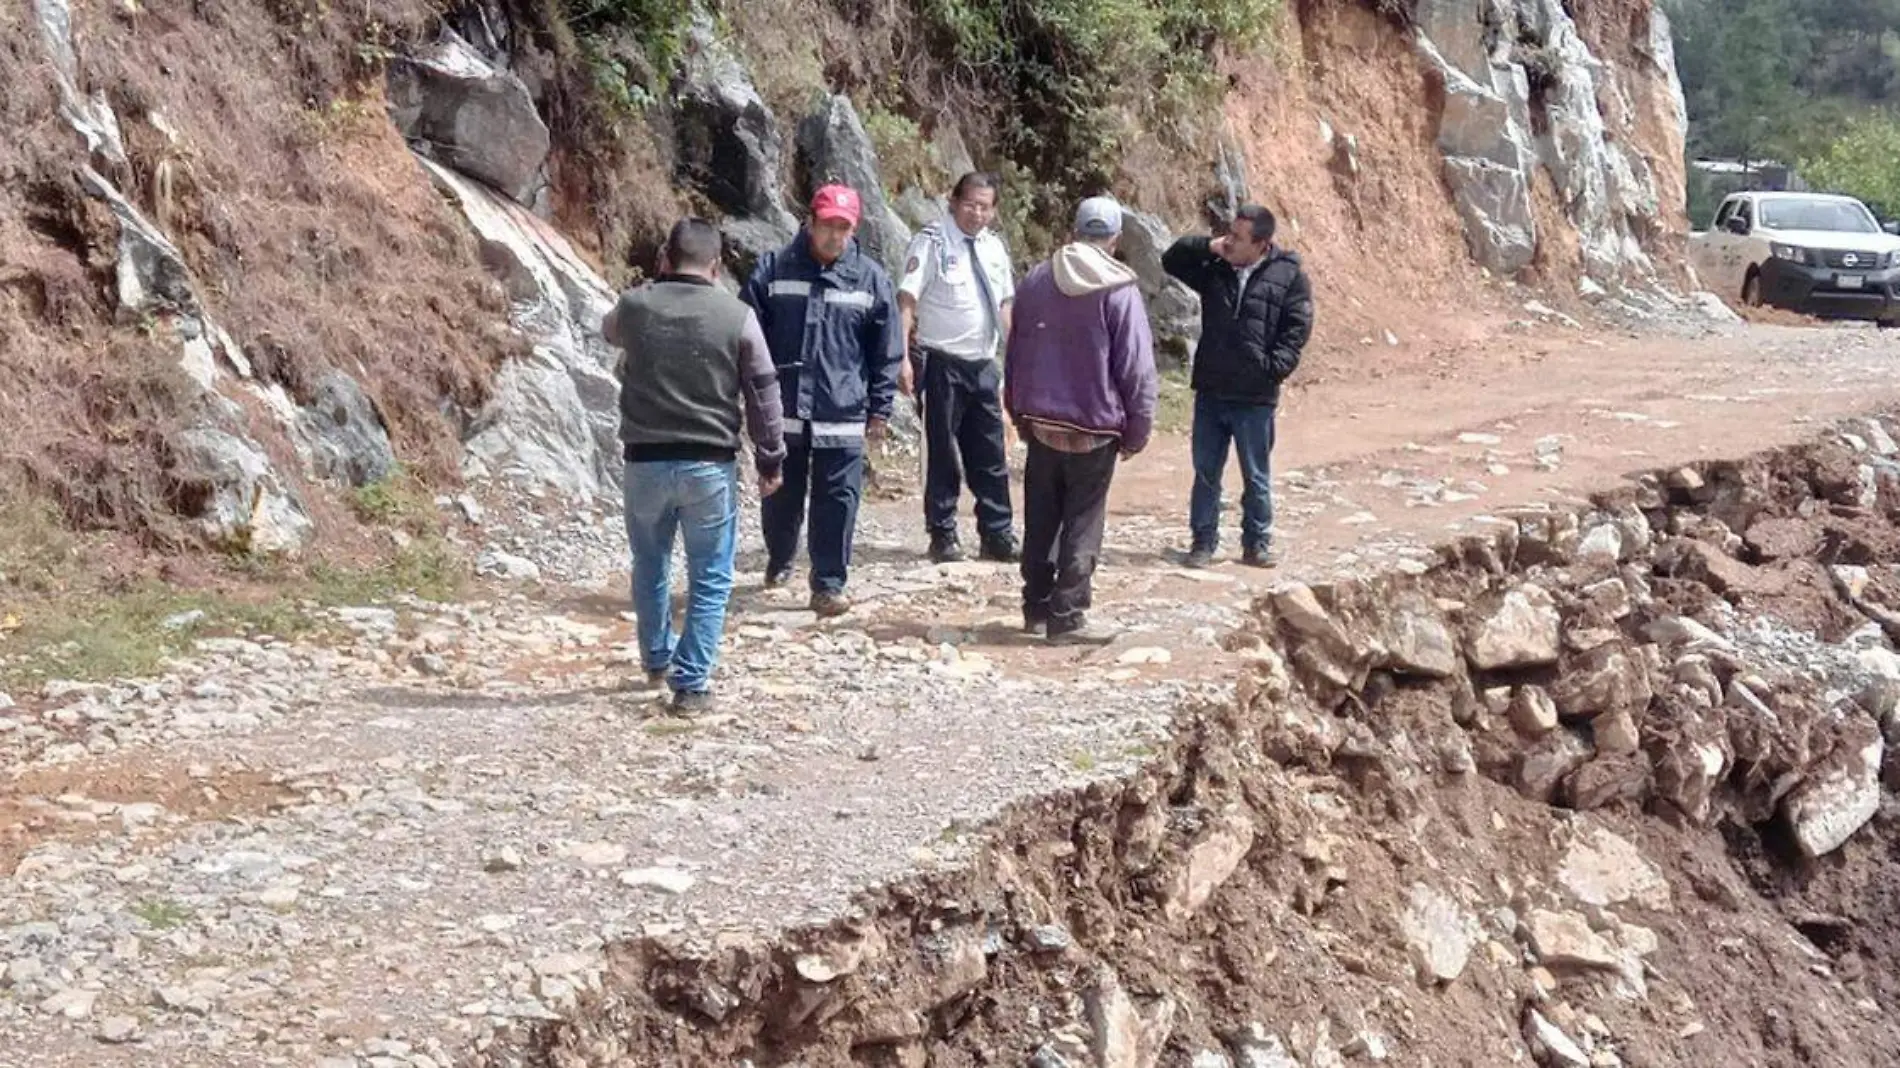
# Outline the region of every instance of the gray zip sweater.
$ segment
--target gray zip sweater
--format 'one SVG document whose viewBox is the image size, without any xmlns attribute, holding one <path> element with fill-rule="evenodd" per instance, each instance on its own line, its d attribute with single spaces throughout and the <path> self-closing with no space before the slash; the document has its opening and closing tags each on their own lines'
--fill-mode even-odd
<svg viewBox="0 0 1900 1068">
<path fill-rule="evenodd" d="M 744 427 L 752 441 L 755 464 L 761 476 L 776 476 L 785 457 L 781 405 L 776 374 L 761 326 L 751 308 L 704 279 L 688 275 L 663 275 L 653 283 L 626 292 L 602 322 L 602 335 L 621 349 L 620 436 L 628 463 L 687 460 L 734 461 L 740 442 L 742 400 Z"/>
</svg>

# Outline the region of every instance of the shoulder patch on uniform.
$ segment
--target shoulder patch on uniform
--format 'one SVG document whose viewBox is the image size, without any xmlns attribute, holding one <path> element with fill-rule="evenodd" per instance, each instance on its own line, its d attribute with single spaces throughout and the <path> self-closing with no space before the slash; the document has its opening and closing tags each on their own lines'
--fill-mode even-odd
<svg viewBox="0 0 1900 1068">
<path fill-rule="evenodd" d="M 913 273 L 918 270 L 921 264 L 921 258 L 914 254 L 909 257 L 904 270 L 906 274 Z"/>
</svg>

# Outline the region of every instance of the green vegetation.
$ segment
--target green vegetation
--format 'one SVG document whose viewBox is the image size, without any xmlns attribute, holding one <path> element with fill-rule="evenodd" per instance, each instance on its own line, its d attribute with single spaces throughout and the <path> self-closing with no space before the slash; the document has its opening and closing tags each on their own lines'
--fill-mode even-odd
<svg viewBox="0 0 1900 1068">
<path fill-rule="evenodd" d="M 637 112 L 652 102 L 681 55 L 692 13 L 692 0 L 559 0 L 559 6 L 604 99 L 623 114 Z M 644 72 L 619 55 L 618 45 L 632 45 L 645 60 Z"/>
<path fill-rule="evenodd" d="M 413 535 L 426 535 L 436 530 L 437 516 L 433 498 L 425 486 L 406 469 L 398 467 L 382 479 L 350 491 L 350 504 L 357 517 L 365 523 L 403 530 Z"/>
<path fill-rule="evenodd" d="M 1184 369 L 1167 369 L 1160 372 L 1155 424 L 1155 430 L 1164 432 L 1187 433 L 1192 427 L 1194 395 L 1189 383 L 1189 373 Z"/>
<path fill-rule="evenodd" d="M 891 190 L 924 182 L 931 169 L 930 148 L 917 123 L 910 118 L 873 105 L 862 112 L 862 121 L 878 157 L 883 184 Z"/>
<path fill-rule="evenodd" d="M 1267 42 L 1278 16 L 1280 0 L 927 0 L 918 5 L 925 27 L 952 62 L 953 73 L 998 103 L 1002 153 L 1055 189 L 1045 194 L 1061 201 L 1110 186 L 1127 139 L 1138 129 L 1191 129 L 1218 110 L 1215 48 L 1246 52 Z"/>
<path fill-rule="evenodd" d="M 1900 116 L 1900 0 L 1663 0 L 1674 24 L 1676 55 L 1690 116 L 1689 156 L 1802 163 L 1796 172 L 1817 188 L 1847 193 L 1900 210 L 1890 195 L 1899 163 L 1892 131 Z M 1700 225 L 1706 223 L 1720 189 L 1692 181 L 1690 215 Z"/>
<path fill-rule="evenodd" d="M 1868 114 L 1850 123 L 1846 131 L 1819 156 L 1801 161 L 1799 172 L 1815 188 L 1846 192 L 1860 198 L 1883 219 L 1900 217 L 1900 113 L 1888 111 Z"/>
<path fill-rule="evenodd" d="M 197 638 L 212 636 L 322 637 L 332 625 L 321 609 L 386 601 L 403 593 L 444 601 L 463 590 L 468 571 L 447 545 L 432 535 L 415 535 L 389 558 L 367 564 L 340 565 L 319 560 L 303 564 L 233 559 L 218 585 L 189 588 L 150 576 L 114 576 L 108 562 L 110 544 L 88 542 L 68 531 L 54 507 L 17 499 L 0 508 L 0 689 L 33 687 L 52 679 L 91 681 L 153 675 L 168 658 L 187 651 Z M 413 501 L 401 490 L 360 491 L 357 506 L 414 526 Z"/>
<path fill-rule="evenodd" d="M 190 921 L 194 914 L 190 909 L 167 900 L 154 900 L 142 902 L 133 908 L 132 912 L 154 930 L 165 931 L 179 927 Z"/>
</svg>

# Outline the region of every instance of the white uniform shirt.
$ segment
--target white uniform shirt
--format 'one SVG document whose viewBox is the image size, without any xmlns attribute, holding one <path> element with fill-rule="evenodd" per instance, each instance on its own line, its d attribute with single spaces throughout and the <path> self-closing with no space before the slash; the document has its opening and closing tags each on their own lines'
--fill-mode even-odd
<svg viewBox="0 0 1900 1068">
<path fill-rule="evenodd" d="M 974 239 L 976 264 L 972 262 L 971 240 L 948 215 L 920 231 L 909 244 L 905 269 L 898 288 L 916 299 L 916 345 L 962 359 L 981 360 L 993 358 L 1002 333 L 1000 308 L 1013 300 L 1013 274 L 1007 251 L 1000 237 L 987 229 Z M 983 292 L 974 272 L 983 269 L 995 307 L 983 308 Z"/>
</svg>

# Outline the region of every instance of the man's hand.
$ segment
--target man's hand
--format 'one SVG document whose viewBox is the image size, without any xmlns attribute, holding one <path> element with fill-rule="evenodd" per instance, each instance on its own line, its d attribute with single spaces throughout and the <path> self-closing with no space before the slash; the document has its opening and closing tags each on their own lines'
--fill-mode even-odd
<svg viewBox="0 0 1900 1068">
<path fill-rule="evenodd" d="M 1119 453 L 1121 461 L 1125 462 L 1131 460 L 1140 454 L 1141 449 L 1134 449 L 1122 448 Z"/>
<path fill-rule="evenodd" d="M 880 417 L 870 417 L 866 425 L 866 438 L 869 443 L 875 446 L 882 446 L 888 438 L 888 420 Z"/>
<path fill-rule="evenodd" d="M 775 494 L 783 485 L 783 472 L 776 472 L 768 476 L 764 474 L 760 476 L 758 487 L 761 498 L 769 497 Z"/>
<path fill-rule="evenodd" d="M 1209 246 L 1210 252 L 1220 258 L 1226 259 L 1231 240 L 1231 235 L 1223 234 L 1211 240 Z"/>
<path fill-rule="evenodd" d="M 900 367 L 898 383 L 898 389 L 901 394 L 907 397 L 914 396 L 915 377 L 911 360 L 907 354 Z"/>
</svg>

